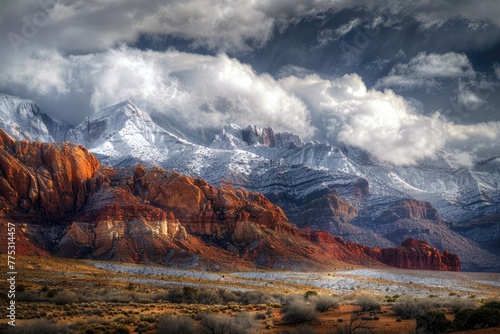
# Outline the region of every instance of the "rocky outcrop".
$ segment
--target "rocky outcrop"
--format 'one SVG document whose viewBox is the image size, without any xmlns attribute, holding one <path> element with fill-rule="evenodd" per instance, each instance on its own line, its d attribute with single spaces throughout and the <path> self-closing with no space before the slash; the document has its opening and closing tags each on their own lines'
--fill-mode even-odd
<svg viewBox="0 0 500 334">
<path fill-rule="evenodd" d="M 290 231 L 291 227 L 283 211 L 278 207 L 269 202 L 263 195 L 234 188 L 228 184 L 218 188 L 213 187 L 203 180 L 190 178 L 175 172 L 171 172 L 157 168 L 150 169 L 146 172 L 140 167 L 136 167 L 134 177 L 127 180 L 123 183 L 123 187 L 140 198 L 142 202 L 149 203 L 166 211 L 172 212 L 187 228 L 190 233 L 212 236 L 218 238 L 226 238 L 234 234 L 237 222 L 249 221 L 263 228 L 284 231 Z"/>
<path fill-rule="evenodd" d="M 262 128 L 255 126 L 249 126 L 246 128 L 241 130 L 242 139 L 249 145 L 259 144 L 270 148 L 299 147 L 303 146 L 304 144 L 300 137 L 294 134 L 285 132 L 281 133 L 277 133 L 271 128 Z"/>
<path fill-rule="evenodd" d="M 100 165 L 99 161 L 83 147 L 67 143 L 45 144 L 37 142 L 15 141 L 0 128 L 0 198 L 13 207 L 28 212 L 33 209 L 40 210 L 46 215 L 59 216 L 74 212 L 84 207 L 90 193 L 98 188 L 99 180 L 94 177 Z"/>
<path fill-rule="evenodd" d="M 428 220 L 436 222 L 438 224 L 443 224 L 443 220 L 438 211 L 428 202 L 419 201 L 415 200 L 404 200 L 395 204 L 382 214 L 377 220 L 377 222 L 384 224 L 404 219 L 408 219 L 416 221 L 423 220 Z"/>
<path fill-rule="evenodd" d="M 375 266 L 386 264 L 407 268 L 455 270 L 456 266 L 450 265 L 437 250 L 417 244 L 406 245 L 399 250 L 374 249 L 348 242 L 324 232 L 302 230 L 291 224 L 283 211 L 262 195 L 235 188 L 229 184 L 216 188 L 201 179 L 190 178 L 175 172 L 138 165 L 131 171 L 100 166 L 98 160 L 83 147 L 69 144 L 49 144 L 17 142 L 0 130 L 0 222 L 13 221 L 30 233 L 22 233 L 27 245 L 26 253 L 39 254 L 49 253 L 67 257 L 89 258 L 198 267 L 224 267 L 251 266 L 280 269 L 325 269 L 347 263 Z M 329 194 L 310 205 L 332 211 L 339 225 L 348 221 L 357 214 L 354 208 L 335 194 Z"/>
<path fill-rule="evenodd" d="M 7 254 L 7 246 L 10 240 L 8 239 L 13 237 L 9 233 L 9 229 L 14 227 L 15 247 L 15 256 L 26 255 L 46 256 L 50 256 L 50 252 L 30 240 L 30 239 L 26 232 L 28 225 L 29 224 L 16 222 L 12 220 L 5 217 L 0 213 L 0 245 L 2 248 L 2 254 Z"/>
<path fill-rule="evenodd" d="M 301 207 L 301 211 L 297 215 L 297 220 L 303 222 L 304 226 L 314 227 L 314 229 L 325 230 L 341 230 L 341 225 L 348 223 L 357 216 L 357 209 L 348 202 L 343 200 L 335 193 L 331 193 L 314 200 L 308 202 Z"/>
<path fill-rule="evenodd" d="M 426 242 L 409 238 L 402 243 L 400 247 L 381 249 L 365 247 L 364 252 L 378 261 L 390 266 L 401 268 L 409 269 L 455 271 L 460 271 L 460 261 L 457 255 L 452 254 L 445 250 L 442 252 L 426 243 Z"/>
<path fill-rule="evenodd" d="M 356 258 L 356 262 L 363 264 L 370 264 L 362 261 L 364 261 L 363 255 L 367 255 L 372 259 L 389 266 L 405 269 L 452 271 L 460 271 L 461 265 L 458 256 L 450 253 L 446 249 L 442 252 L 423 241 L 408 238 L 399 247 L 393 248 L 373 248 L 349 242 L 325 232 L 315 232 L 302 233 L 304 237 L 335 253 L 337 257 L 343 260 L 347 260 L 346 257 Z"/>
</svg>

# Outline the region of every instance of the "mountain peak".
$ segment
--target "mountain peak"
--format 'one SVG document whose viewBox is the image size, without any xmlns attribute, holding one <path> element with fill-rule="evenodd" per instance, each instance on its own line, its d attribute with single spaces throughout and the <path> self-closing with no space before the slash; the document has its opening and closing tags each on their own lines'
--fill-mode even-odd
<svg viewBox="0 0 500 334">
<path fill-rule="evenodd" d="M 45 142 L 52 142 L 53 140 L 42 117 L 42 114 L 38 106 L 35 102 L 17 97 L 4 94 L 0 94 L 0 128 L 4 129 L 13 137 L 18 140 L 41 140 Z"/>
<path fill-rule="evenodd" d="M 92 120 L 110 116 L 116 117 L 119 113 L 129 118 L 138 117 L 146 119 L 147 121 L 151 121 L 151 118 L 149 114 L 145 112 L 140 109 L 129 100 L 125 100 L 114 105 L 107 107 L 103 109 L 89 117 L 92 122 Z"/>
<path fill-rule="evenodd" d="M 292 133 L 284 132 L 275 132 L 273 128 L 270 127 L 262 128 L 256 125 L 249 125 L 244 128 L 232 123 L 230 123 L 225 125 L 221 131 L 216 135 L 211 145 L 212 148 L 227 149 L 242 149 L 253 146 L 262 146 L 270 148 L 278 148 L 301 147 L 305 144 L 300 137 Z"/>
</svg>

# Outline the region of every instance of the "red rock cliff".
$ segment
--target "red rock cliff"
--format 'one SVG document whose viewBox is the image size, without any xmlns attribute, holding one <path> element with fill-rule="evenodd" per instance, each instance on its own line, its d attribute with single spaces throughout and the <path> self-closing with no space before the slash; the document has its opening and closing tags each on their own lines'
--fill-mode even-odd
<svg viewBox="0 0 500 334">
<path fill-rule="evenodd" d="M 89 193 L 97 187 L 97 180 L 92 180 L 100 165 L 99 161 L 83 147 L 68 143 L 50 144 L 44 144 L 36 142 L 16 141 L 10 137 L 0 128 L 0 198 L 14 207 L 27 211 L 38 209 L 49 215 L 60 216 L 81 209 L 86 203 Z"/>
<path fill-rule="evenodd" d="M 409 238 L 402 243 L 400 247 L 383 249 L 377 248 L 371 248 L 365 247 L 364 252 L 378 261 L 390 266 L 408 269 L 436 270 L 451 271 L 460 271 L 460 261 L 457 255 L 452 254 L 447 251 L 441 252 L 437 249 L 430 246 L 426 242 Z"/>
<path fill-rule="evenodd" d="M 285 269 L 329 268 L 344 263 L 374 265 L 384 264 L 414 269 L 459 270 L 458 258 L 446 252 L 442 254 L 424 243 L 409 241 L 394 249 L 376 249 L 350 243 L 326 233 L 301 230 L 289 223 L 283 211 L 260 194 L 234 188 L 229 184 L 216 189 L 205 181 L 158 168 L 147 169 L 138 164 L 130 174 L 126 170 L 101 167 L 98 160 L 83 147 L 70 144 L 46 144 L 15 141 L 0 130 L 0 223 L 12 221 L 32 232 L 23 236 L 30 245 L 26 252 L 48 252 L 62 256 L 108 259 L 136 262 L 152 262 L 194 266 L 226 264 Z M 326 201 L 331 209 L 337 211 L 339 221 L 349 219 L 356 214 L 348 203 L 329 196 Z M 52 240 L 46 241 L 42 235 L 34 235 L 45 228 L 50 230 Z M 56 216 L 58 225 L 65 228 L 51 229 Z M 32 223 L 37 228 L 29 228 Z"/>
<path fill-rule="evenodd" d="M 460 271 L 460 261 L 458 256 L 450 253 L 446 250 L 442 252 L 423 241 L 412 239 L 407 239 L 398 248 L 373 248 L 349 242 L 325 232 L 313 231 L 315 232 L 303 232 L 304 237 L 338 254 L 344 261 L 346 256 L 354 256 L 358 263 L 362 263 L 363 257 L 359 254 L 366 254 L 371 258 L 379 262 L 389 266 L 406 269 L 436 270 L 443 271 Z"/>
</svg>

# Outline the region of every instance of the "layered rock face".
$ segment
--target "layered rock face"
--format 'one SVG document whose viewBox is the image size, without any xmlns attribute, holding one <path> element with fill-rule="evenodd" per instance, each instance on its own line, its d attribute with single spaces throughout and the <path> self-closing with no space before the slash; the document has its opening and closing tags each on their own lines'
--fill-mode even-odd
<svg viewBox="0 0 500 334">
<path fill-rule="evenodd" d="M 0 128 L 0 198 L 14 207 L 27 212 L 33 209 L 40 209 L 43 213 L 53 216 L 63 216 L 81 209 L 85 204 L 89 194 L 99 186 L 99 179 L 93 178 L 100 165 L 99 161 L 83 147 L 68 143 L 50 144 L 44 144 L 37 142 L 15 141 Z"/>
<path fill-rule="evenodd" d="M 247 128 L 242 129 L 241 134 L 243 140 L 249 145 L 259 144 L 270 148 L 299 147 L 304 144 L 300 137 L 294 134 L 290 133 L 277 133 L 271 128 L 260 128 L 256 126 L 249 126 Z"/>
<path fill-rule="evenodd" d="M 450 253 L 446 250 L 441 253 L 438 249 L 431 247 L 428 243 L 410 238 L 401 243 L 401 247 L 380 249 L 364 247 L 364 252 L 373 258 L 387 265 L 400 268 L 426 270 L 460 271 L 460 262 L 458 256 Z"/>
<path fill-rule="evenodd" d="M 0 130 L 0 201 L 1 209 L 0 224 L 10 221 L 23 228 L 20 233 L 26 240 L 26 253 L 102 259 L 208 268 L 250 266 L 280 269 L 325 269 L 347 263 L 380 266 L 384 264 L 414 269 L 456 270 L 460 268 L 458 258 L 448 253 L 443 253 L 415 241 L 394 249 L 377 249 L 350 243 L 324 232 L 300 229 L 289 222 L 284 212 L 260 194 L 234 188 L 228 184 L 216 188 L 201 180 L 158 168 L 147 169 L 139 164 L 131 171 L 100 166 L 99 161 L 83 147 L 67 144 L 46 144 L 15 141 Z M 337 213 L 338 223 L 346 222 L 357 214 L 353 207 L 333 194 L 319 200 L 317 204 Z M 6 242 L 6 236 L 0 235 L 2 242 Z"/>
<path fill-rule="evenodd" d="M 296 219 L 303 222 L 305 226 L 308 226 L 323 230 L 340 230 L 342 224 L 348 223 L 358 214 L 358 210 L 348 202 L 341 199 L 337 194 L 333 193 L 334 194 L 328 194 L 324 196 L 306 203 L 306 204 L 301 207 L 301 210 Z"/>
<path fill-rule="evenodd" d="M 406 269 L 430 270 L 449 271 L 460 271 L 461 266 L 460 261 L 458 256 L 450 253 L 446 250 L 442 252 L 423 241 L 410 238 L 404 241 L 399 247 L 391 248 L 373 248 L 349 242 L 325 232 L 320 232 L 316 231 L 303 234 L 304 237 L 316 243 L 320 243 L 325 247 L 329 247 L 335 252 L 342 254 L 341 258 L 345 260 L 344 256 L 349 256 L 356 255 L 365 254 L 383 264 L 394 267 Z M 339 248 L 349 250 L 348 254 L 339 252 Z"/>
<path fill-rule="evenodd" d="M 442 224 L 443 220 L 438 211 L 428 202 L 419 201 L 415 200 L 404 200 L 399 202 L 394 205 L 388 210 L 383 213 L 377 220 L 381 223 L 390 223 L 399 220 L 403 219 L 418 220 L 429 220 L 434 221 L 438 224 Z"/>
</svg>

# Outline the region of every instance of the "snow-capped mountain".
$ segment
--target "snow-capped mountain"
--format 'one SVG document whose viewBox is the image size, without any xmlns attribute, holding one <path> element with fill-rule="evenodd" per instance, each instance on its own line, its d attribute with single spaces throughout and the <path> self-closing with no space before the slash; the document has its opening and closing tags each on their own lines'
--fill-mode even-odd
<svg viewBox="0 0 500 334">
<path fill-rule="evenodd" d="M 16 97 L 3 94 L 0 94 L 0 127 L 6 130 L 14 139 L 21 140 L 37 140 L 46 142 L 50 142 L 54 140 L 50 135 L 41 112 L 37 105 L 32 101 L 23 99 Z"/>
<path fill-rule="evenodd" d="M 473 168 L 457 168 L 448 162 L 445 151 L 437 160 L 426 161 L 416 166 L 394 166 L 373 161 L 368 154 L 359 149 L 348 147 L 336 147 L 326 142 L 305 142 L 294 133 L 278 133 L 269 128 L 229 124 L 219 131 L 209 130 L 198 131 L 157 114 L 152 116 L 126 101 L 102 110 L 63 134 L 64 127 L 44 116 L 32 102 L 3 96 L 0 105 L 1 125 L 16 138 L 44 141 L 65 140 L 84 145 L 104 163 L 115 166 L 131 166 L 139 162 L 149 166 L 156 165 L 195 177 L 200 177 L 215 185 L 223 181 L 261 193 L 283 208 L 291 221 L 298 225 L 327 230 L 348 240 L 372 246 L 392 247 L 410 236 L 418 237 L 441 249 L 447 248 L 461 257 L 464 268 L 477 270 L 496 268 L 500 263 L 500 257 L 485 250 L 473 240 L 476 233 L 467 237 L 451 230 L 447 224 L 463 224 L 478 218 L 500 214 L 500 158 L 496 157 L 476 163 Z M 30 119 L 23 116 L 28 110 L 35 116 Z M 439 214 L 428 214 L 435 208 Z"/>
</svg>

